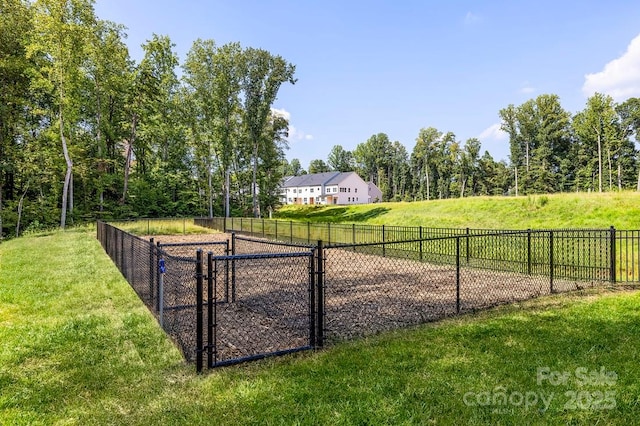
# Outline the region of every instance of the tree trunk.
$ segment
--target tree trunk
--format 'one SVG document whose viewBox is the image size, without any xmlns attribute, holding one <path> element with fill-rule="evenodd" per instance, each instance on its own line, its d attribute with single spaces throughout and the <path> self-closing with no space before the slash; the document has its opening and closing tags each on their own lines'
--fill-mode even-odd
<svg viewBox="0 0 640 426">
<path fill-rule="evenodd" d="M 64 135 L 63 131 L 64 127 L 63 122 L 62 107 L 60 107 L 60 113 L 59 126 L 60 134 L 63 150 L 63 152 L 67 167 L 65 177 L 63 188 L 62 199 L 61 219 L 60 224 L 61 228 L 64 229 L 66 225 L 67 208 L 69 192 L 69 188 L 71 180 L 72 170 L 73 164 L 70 157 L 68 150 L 67 141 Z"/>
<path fill-rule="evenodd" d="M 227 169 L 225 175 L 225 217 L 230 217 L 230 171 L 231 170 Z"/>
<path fill-rule="evenodd" d="M 252 188 L 252 199 L 253 217 L 259 217 L 259 213 L 257 195 L 257 167 L 258 145 L 257 141 L 254 145 L 253 160 L 253 165 Z"/>
<path fill-rule="evenodd" d="M 464 194 L 467 180 L 466 176 L 462 181 L 461 187 L 460 198 L 464 198 Z"/>
<path fill-rule="evenodd" d="M 211 168 L 212 168 L 211 164 L 208 164 L 207 168 L 208 190 L 208 204 L 209 218 L 213 218 L 213 198 L 212 177 L 212 172 Z"/>
<path fill-rule="evenodd" d="M 135 141 L 136 136 L 137 120 L 137 115 L 138 114 L 134 113 L 132 119 L 132 124 L 131 135 L 129 143 L 127 146 L 125 165 L 124 173 L 123 194 L 120 203 L 122 205 L 126 204 L 125 203 L 128 190 L 128 185 L 131 165 L 132 157 L 133 146 Z"/>
<path fill-rule="evenodd" d="M 425 170 L 426 178 L 427 199 L 428 200 L 430 200 L 430 184 L 429 173 L 429 169 L 428 166 Z"/>
<path fill-rule="evenodd" d="M 599 188 L 599 192 L 602 192 L 602 151 L 601 140 L 601 136 L 598 132 L 597 144 L 598 152 L 598 172 Z"/>
<path fill-rule="evenodd" d="M 515 195 L 517 198 L 518 194 L 518 169 L 519 168 L 515 167 Z"/>
<path fill-rule="evenodd" d="M 621 191 L 622 191 L 622 182 L 621 169 L 621 165 L 622 164 L 618 163 L 618 177 L 617 175 L 618 181 L 618 190 Z"/>
<path fill-rule="evenodd" d="M 18 214 L 17 218 L 15 234 L 16 237 L 19 237 L 20 233 L 21 218 L 23 207 L 23 202 L 28 190 L 29 186 L 28 182 L 27 185 L 23 193 L 20 198 L 18 205 L 17 214 Z"/>
<path fill-rule="evenodd" d="M 612 166 L 610 149 L 607 149 L 608 168 L 609 176 L 609 190 L 612 191 Z"/>
</svg>

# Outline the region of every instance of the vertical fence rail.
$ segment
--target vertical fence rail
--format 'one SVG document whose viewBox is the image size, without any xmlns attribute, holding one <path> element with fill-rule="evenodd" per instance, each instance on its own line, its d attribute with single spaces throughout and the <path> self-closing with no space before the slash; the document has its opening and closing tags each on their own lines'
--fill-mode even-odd
<svg viewBox="0 0 640 426">
<path fill-rule="evenodd" d="M 323 241 L 319 240 L 315 251 L 316 255 L 316 265 L 315 269 L 316 273 L 316 292 L 317 296 L 316 298 L 317 312 L 316 327 L 317 331 L 316 336 L 316 347 L 322 347 L 324 343 L 325 315 L 325 309 L 324 294 L 325 290 L 324 285 L 324 269 L 325 257 Z"/>
<path fill-rule="evenodd" d="M 204 349 L 203 336 L 203 253 L 200 248 L 196 253 L 196 369 L 198 373 L 202 372 L 203 366 L 203 353 Z"/>
</svg>

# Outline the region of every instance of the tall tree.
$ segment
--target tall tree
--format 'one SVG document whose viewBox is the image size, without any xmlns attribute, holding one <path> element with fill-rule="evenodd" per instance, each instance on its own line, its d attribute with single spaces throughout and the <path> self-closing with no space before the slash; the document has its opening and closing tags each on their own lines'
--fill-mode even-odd
<svg viewBox="0 0 640 426">
<path fill-rule="evenodd" d="M 28 3 L 23 0 L 0 0 L 0 241 L 3 237 L 4 201 L 8 192 L 10 200 L 13 195 L 16 170 L 16 146 L 21 134 L 25 132 L 24 125 L 27 119 L 25 112 L 31 106 L 30 95 L 30 89 L 31 80 L 29 76 L 33 74 L 34 62 L 27 59 L 27 48 L 32 28 L 31 10 Z"/>
<path fill-rule="evenodd" d="M 66 169 L 62 194 L 62 202 L 60 222 L 61 229 L 66 226 L 67 210 L 73 212 L 73 197 L 72 184 L 73 164 L 69 147 L 75 131 L 79 113 L 78 96 L 83 77 L 82 66 L 86 57 L 86 40 L 90 39 L 90 35 L 96 21 L 93 8 L 93 0 L 37 0 L 34 5 L 35 9 L 35 25 L 37 29 L 29 50 L 31 55 L 37 55 L 45 51 L 49 62 L 41 67 L 40 82 L 52 93 L 56 103 L 59 136 L 66 165 Z"/>
<path fill-rule="evenodd" d="M 322 173 L 331 171 L 331 167 L 321 159 L 313 159 L 315 160 L 311 160 L 309 166 L 308 170 L 309 174 Z"/>
<path fill-rule="evenodd" d="M 244 103 L 243 120 L 249 141 L 252 147 L 252 183 L 251 187 L 252 201 L 252 208 L 254 217 L 260 217 L 257 194 L 258 160 L 260 149 L 260 144 L 268 124 L 272 106 L 277 97 L 278 92 L 282 84 L 286 82 L 295 84 L 294 74 L 295 66 L 287 62 L 280 56 L 275 56 L 265 50 L 252 48 L 247 48 L 244 53 L 244 70 L 242 82 L 242 87 L 244 94 Z"/>
<path fill-rule="evenodd" d="M 353 160 L 353 154 L 349 151 L 345 150 L 341 145 L 335 145 L 331 150 L 328 157 L 328 165 L 331 169 L 335 171 L 344 172 L 353 171 L 354 167 Z"/>
<path fill-rule="evenodd" d="M 410 161 L 414 179 L 414 193 L 418 200 L 431 200 L 431 187 L 433 183 L 433 171 L 432 167 L 436 160 L 436 152 L 435 148 L 438 140 L 442 139 L 442 133 L 433 127 L 421 129 L 416 140 L 416 144 L 412 152 Z"/>
<path fill-rule="evenodd" d="M 592 169 L 592 164 L 597 163 L 598 191 L 603 192 L 603 178 L 604 156 L 611 152 L 612 148 L 620 137 L 620 128 L 613 100 L 610 96 L 596 93 L 587 100 L 586 108 L 574 116 L 573 126 L 581 146 L 581 156 L 587 161 L 580 165 L 582 178 L 588 178 L 589 173 Z"/>
</svg>

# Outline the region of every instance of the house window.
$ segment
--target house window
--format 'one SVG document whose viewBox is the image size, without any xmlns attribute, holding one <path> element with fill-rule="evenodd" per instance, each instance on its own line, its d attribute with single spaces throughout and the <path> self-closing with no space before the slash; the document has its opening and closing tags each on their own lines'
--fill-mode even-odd
<svg viewBox="0 0 640 426">
<path fill-rule="evenodd" d="M 288 198 L 288 202 L 291 203 L 292 202 L 292 198 Z"/>
<path fill-rule="evenodd" d="M 351 188 L 348 188 L 348 192 L 350 193 L 351 192 Z"/>
<path fill-rule="evenodd" d="M 294 194 L 296 193 L 296 189 L 295 188 L 292 190 Z"/>
<path fill-rule="evenodd" d="M 314 188 L 311 188 L 310 191 L 312 194 L 314 192 Z"/>
<path fill-rule="evenodd" d="M 351 197 L 348 197 L 348 202 L 351 202 Z"/>
<path fill-rule="evenodd" d="M 308 199 L 306 198 L 304 198 L 303 203 L 306 204 L 308 203 Z"/>
<path fill-rule="evenodd" d="M 356 188 L 355 188 L 354 191 L 356 194 L 358 189 Z"/>
<path fill-rule="evenodd" d="M 346 188 L 342 188 L 341 186 L 340 191 L 341 193 L 345 193 L 347 192 Z"/>
</svg>

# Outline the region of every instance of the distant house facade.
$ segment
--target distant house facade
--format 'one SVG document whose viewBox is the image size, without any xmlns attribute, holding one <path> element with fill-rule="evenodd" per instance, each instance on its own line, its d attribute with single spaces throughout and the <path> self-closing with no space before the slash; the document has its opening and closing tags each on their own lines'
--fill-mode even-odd
<svg viewBox="0 0 640 426">
<path fill-rule="evenodd" d="M 327 172 L 290 177 L 285 179 L 282 186 L 281 199 L 282 204 L 295 205 L 339 205 L 364 204 L 382 201 L 382 192 L 371 182 L 365 182 L 356 172 Z"/>
</svg>

